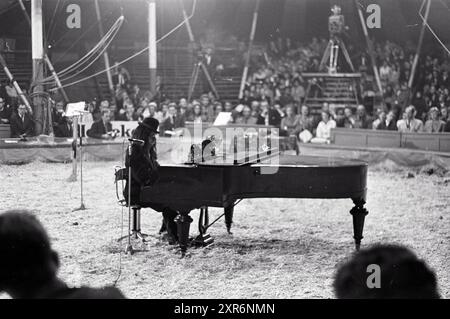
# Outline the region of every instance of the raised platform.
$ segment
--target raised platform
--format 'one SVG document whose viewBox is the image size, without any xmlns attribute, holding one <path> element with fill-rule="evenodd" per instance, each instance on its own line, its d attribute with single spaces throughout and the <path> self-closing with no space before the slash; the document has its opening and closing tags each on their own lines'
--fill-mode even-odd
<svg viewBox="0 0 450 319">
<path fill-rule="evenodd" d="M 5 139 L 0 139 L 0 164 L 23 164 L 38 160 L 52 162 L 68 162 L 72 161 L 73 153 L 72 139 L 62 138 L 55 138 L 44 136 L 29 138 L 26 142 L 11 138 Z M 83 159 L 95 161 L 122 161 L 128 144 L 127 138 L 119 138 L 110 141 L 90 138 L 83 138 Z M 163 163 L 178 163 L 187 161 L 191 144 L 201 142 L 201 139 L 197 140 L 189 138 L 175 137 L 159 137 L 157 140 L 158 160 Z M 295 139 L 289 138 L 281 138 L 277 140 L 278 144 L 272 146 L 282 150 L 292 150 L 295 154 L 297 145 Z M 231 150 L 231 145 L 228 141 L 227 150 Z"/>
<path fill-rule="evenodd" d="M 73 153 L 72 139 L 60 138 L 30 138 L 27 142 L 22 142 L 17 139 L 0 139 L 0 164 L 24 164 L 38 160 L 52 162 L 68 162 L 72 161 Z M 122 161 L 128 144 L 123 138 L 113 141 L 107 141 L 96 139 L 86 138 L 83 142 L 83 159 L 95 161 Z M 174 139 L 168 138 L 160 138 L 158 141 L 158 154 L 161 159 L 168 162 L 177 161 L 176 156 L 181 156 L 181 154 L 188 154 L 189 144 L 179 140 L 175 143 Z"/>
<path fill-rule="evenodd" d="M 358 73 L 329 73 L 309 72 L 305 72 L 301 74 L 303 75 L 301 76 L 308 78 L 318 77 L 320 78 L 324 77 L 337 78 L 360 78 L 362 74 Z"/>
<path fill-rule="evenodd" d="M 413 149 L 417 150 L 439 152 L 443 153 L 450 152 L 450 133 L 404 133 L 396 131 L 375 130 L 363 129 L 354 129 L 336 128 L 331 130 L 331 143 L 337 145 L 364 148 L 378 147 L 387 148 L 394 148 Z"/>
<path fill-rule="evenodd" d="M 429 165 L 434 166 L 441 169 L 450 171 L 450 153 L 444 152 L 437 152 L 418 150 L 394 148 L 372 147 L 347 146 L 328 144 L 307 144 L 299 143 L 300 155 L 315 156 L 324 156 L 340 158 L 355 159 L 363 160 L 371 165 L 380 164 L 386 162 L 392 162 L 399 166 L 406 167 L 417 168 Z"/>
</svg>

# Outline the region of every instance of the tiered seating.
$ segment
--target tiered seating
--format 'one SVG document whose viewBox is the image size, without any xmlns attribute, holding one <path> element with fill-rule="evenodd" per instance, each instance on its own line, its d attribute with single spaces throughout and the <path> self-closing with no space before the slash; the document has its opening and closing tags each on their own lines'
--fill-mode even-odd
<svg viewBox="0 0 450 319">
<path fill-rule="evenodd" d="M 192 53 L 186 48 L 162 48 L 158 50 L 158 75 L 161 76 L 164 93 L 171 99 L 177 99 L 188 96 L 188 88 L 196 60 Z M 148 57 L 146 54 L 142 54 L 125 65 L 132 77 L 132 81 L 137 83 L 142 90 L 149 90 L 149 80 Z M 221 99 L 236 102 L 239 91 L 240 81 L 240 74 L 238 73 L 222 77 L 216 80 L 215 84 Z M 217 51 L 219 61 L 226 63 L 234 52 L 229 50 L 225 51 Z M 103 96 L 109 96 L 106 77 L 103 76 L 99 78 L 99 84 L 101 88 Z M 193 97 L 198 97 L 201 93 L 201 81 L 199 76 Z"/>
<path fill-rule="evenodd" d="M 359 104 L 358 99 L 358 95 L 356 89 L 356 81 L 359 80 L 360 74 L 337 74 L 305 73 L 302 75 L 309 79 L 317 79 L 320 86 L 317 96 L 314 95 L 313 84 L 309 84 L 307 89 L 305 102 L 311 109 L 312 113 L 316 113 L 319 112 L 325 102 L 336 105 L 338 107 L 343 107 L 348 106 L 354 108 Z"/>
<path fill-rule="evenodd" d="M 187 97 L 189 84 L 196 60 L 191 51 L 186 48 L 160 48 L 158 51 L 158 75 L 161 76 L 164 91 L 167 96 L 172 99 L 178 99 L 182 97 Z M 70 100 L 76 101 L 85 100 L 91 100 L 96 97 L 103 98 L 111 98 L 106 75 L 103 74 L 73 86 L 65 88 Z M 32 66 L 31 53 L 21 54 L 13 53 L 5 54 L 5 58 L 12 73 L 21 85 L 28 88 L 32 74 Z M 124 65 L 131 74 L 132 81 L 138 84 L 142 90 L 149 90 L 149 82 L 148 55 L 144 53 Z M 221 99 L 236 102 L 239 91 L 240 81 L 240 69 L 235 72 L 217 79 L 215 83 Z M 104 68 L 103 59 L 99 59 L 88 71 L 69 80 L 68 82 L 75 81 Z M 218 60 L 226 64 L 231 58 L 235 54 L 235 50 L 217 50 L 216 55 Z M 121 50 L 116 59 L 121 60 L 129 56 L 138 50 L 129 47 Z M 193 97 L 198 97 L 201 93 L 201 81 L 199 76 Z M 59 65 L 55 65 L 55 69 L 59 70 L 65 66 Z M 7 77 L 1 69 L 0 74 L 2 78 Z"/>
<path fill-rule="evenodd" d="M 4 57 L 9 69 L 12 74 L 21 87 L 28 88 L 32 75 L 32 61 L 30 52 L 11 52 L 7 53 L 2 51 L 3 58 Z M 7 78 L 6 74 L 4 73 L 3 68 L 0 68 L 0 77 L 2 80 Z"/>
</svg>

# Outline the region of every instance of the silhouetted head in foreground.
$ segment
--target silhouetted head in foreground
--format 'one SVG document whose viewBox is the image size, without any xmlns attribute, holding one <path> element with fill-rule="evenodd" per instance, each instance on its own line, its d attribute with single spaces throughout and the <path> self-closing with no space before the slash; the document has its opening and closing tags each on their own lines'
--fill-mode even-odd
<svg viewBox="0 0 450 319">
<path fill-rule="evenodd" d="M 336 297 L 340 299 L 432 299 L 439 298 L 438 289 L 434 272 L 410 250 L 404 247 L 393 245 L 377 245 L 370 248 L 359 251 L 348 261 L 343 264 L 338 270 L 334 280 L 334 288 Z"/>
<path fill-rule="evenodd" d="M 82 299 L 99 298 L 124 298 L 118 289 L 113 288 L 95 289 L 85 287 L 79 288 L 70 288 L 56 276 L 60 264 L 58 255 L 51 247 L 49 238 L 44 228 L 37 218 L 27 211 L 23 210 L 11 210 L 0 214 L 0 292 L 5 292 L 14 298 L 78 298 Z"/>
</svg>

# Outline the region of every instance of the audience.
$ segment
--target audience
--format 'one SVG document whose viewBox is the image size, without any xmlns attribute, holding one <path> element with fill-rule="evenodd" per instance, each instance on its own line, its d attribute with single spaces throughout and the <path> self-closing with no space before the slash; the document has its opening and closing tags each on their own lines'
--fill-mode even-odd
<svg viewBox="0 0 450 319">
<path fill-rule="evenodd" d="M 24 210 L 11 210 L 0 214 L 0 292 L 5 292 L 15 299 L 124 299 L 123 294 L 115 287 L 97 288 L 82 287 L 78 288 L 69 288 L 57 275 L 60 264 L 58 254 L 52 249 L 50 240 L 44 228 L 35 216 Z"/>
<path fill-rule="evenodd" d="M 307 131 L 317 137 L 316 130 L 321 119 L 317 109 L 312 109 L 313 105 L 304 105 L 308 82 L 302 76 L 302 72 L 318 72 L 321 58 L 328 40 L 315 38 L 305 44 L 290 39 L 277 38 L 267 44 L 266 48 L 256 48 L 251 58 L 250 70 L 242 99 L 234 105 L 228 101 L 216 101 L 213 93 L 203 94 L 197 100 L 189 101 L 184 97 L 176 101 L 168 99 L 162 91 L 155 94 L 141 89 L 138 84 L 132 81 L 130 74 L 123 65 L 116 65 L 113 71 L 114 75 L 115 93 L 113 99 L 90 103 L 90 111 L 97 127 L 103 119 L 103 110 L 108 109 L 110 121 L 141 121 L 147 117 L 155 117 L 163 127 L 167 124 L 169 131 L 184 126 L 183 122 L 213 123 L 221 111 L 232 113 L 232 122 L 238 124 L 272 125 L 279 128 L 282 134 L 295 134 L 298 138 L 300 132 Z M 335 122 L 337 127 L 352 129 L 397 130 L 404 132 L 427 132 L 438 133 L 450 131 L 448 108 L 450 104 L 450 66 L 450 58 L 426 50 L 419 60 L 418 69 L 412 95 L 407 85 L 414 55 L 414 49 L 407 45 L 399 45 L 390 41 L 374 42 L 376 58 L 381 79 L 383 92 L 382 101 L 374 101 L 375 82 L 367 65 L 368 58 L 362 47 L 350 46 L 349 50 L 355 65 L 362 75 L 361 82 L 357 89 L 361 104 L 356 106 L 327 104 L 321 110 L 329 112 L 331 123 Z M 14 88 L 9 82 L 4 80 L 0 97 L 0 123 L 8 123 L 17 111 L 12 102 L 17 104 L 19 100 Z M 55 136 L 67 136 L 70 132 L 65 129 L 69 123 L 55 111 L 53 120 Z M 320 80 L 308 90 L 309 95 L 321 96 Z M 415 107 L 415 114 L 412 118 L 409 105 Z M 101 129 L 104 139 L 108 131 Z M 310 108 L 315 111 L 313 117 L 309 113 Z M 89 132 L 98 135 L 94 129 Z"/>
<path fill-rule="evenodd" d="M 340 266 L 335 276 L 333 285 L 336 297 L 340 299 L 436 299 L 440 298 L 435 274 L 426 264 L 423 260 L 418 259 L 416 255 L 410 250 L 404 247 L 393 245 L 377 245 L 358 252 L 349 260 Z M 380 273 L 376 273 L 378 269 Z"/>
</svg>

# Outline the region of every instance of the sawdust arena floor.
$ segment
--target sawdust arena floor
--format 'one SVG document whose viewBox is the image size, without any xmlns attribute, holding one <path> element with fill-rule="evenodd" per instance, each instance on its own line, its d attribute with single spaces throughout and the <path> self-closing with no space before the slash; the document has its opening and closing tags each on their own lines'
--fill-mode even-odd
<svg viewBox="0 0 450 319">
<path fill-rule="evenodd" d="M 232 236 L 227 235 L 223 219 L 211 227 L 210 232 L 216 241 L 208 248 L 190 250 L 187 258 L 181 259 L 176 250 L 161 240 L 157 234 L 161 221 L 161 214 L 145 209 L 142 215 L 142 229 L 151 235 L 146 246 L 134 241 L 134 247 L 147 250 L 130 256 L 123 254 L 125 243 L 120 244 L 115 240 L 127 231 L 127 211 L 124 212 L 123 229 L 121 208 L 117 205 L 112 175 L 115 162 L 85 162 L 84 170 L 85 211 L 71 212 L 80 205 L 79 183 L 66 181 L 71 172 L 71 164 L 34 162 L 26 165 L 0 165 L 0 193 L 2 209 L 25 208 L 33 210 L 48 230 L 54 247 L 60 256 L 62 266 L 59 275 L 72 286 L 86 285 L 97 286 L 110 285 L 120 276 L 117 285 L 128 298 L 333 298 L 332 281 L 338 265 L 353 252 L 352 223 L 349 211 L 352 207 L 351 200 L 273 199 L 244 200 L 236 207 Z M 450 174 L 429 174 L 391 165 L 369 167 L 367 215 L 364 232 L 363 247 L 376 243 L 398 243 L 410 247 L 436 271 L 442 297 L 450 298 Z M 191 212 L 194 222 L 191 227 L 191 235 L 195 235 L 198 212 Z M 211 209 L 212 219 L 220 213 L 220 209 Z"/>
</svg>

